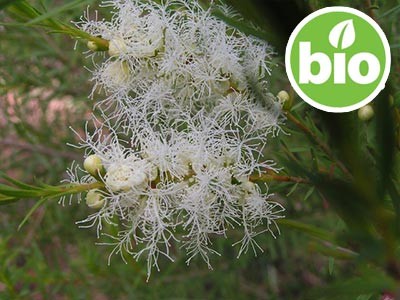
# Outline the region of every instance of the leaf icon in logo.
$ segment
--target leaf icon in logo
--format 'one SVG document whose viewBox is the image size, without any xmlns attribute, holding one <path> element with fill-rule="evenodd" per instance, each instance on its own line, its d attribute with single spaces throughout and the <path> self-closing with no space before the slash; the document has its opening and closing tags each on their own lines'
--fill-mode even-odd
<svg viewBox="0 0 400 300">
<path fill-rule="evenodd" d="M 355 39 L 355 31 L 352 18 L 351 19 L 341 22 L 334 26 L 329 35 L 329 41 L 332 46 L 343 50 L 349 47 L 354 43 Z"/>
</svg>

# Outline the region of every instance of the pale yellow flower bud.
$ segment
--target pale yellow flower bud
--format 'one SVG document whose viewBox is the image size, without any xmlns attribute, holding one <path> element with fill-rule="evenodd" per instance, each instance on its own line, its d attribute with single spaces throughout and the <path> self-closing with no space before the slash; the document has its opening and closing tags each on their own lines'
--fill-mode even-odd
<svg viewBox="0 0 400 300">
<path fill-rule="evenodd" d="M 83 165 L 85 170 L 90 174 L 95 177 L 99 175 L 103 168 L 102 162 L 100 157 L 96 155 L 89 155 L 84 161 Z"/>
<path fill-rule="evenodd" d="M 371 119 L 374 115 L 374 110 L 372 106 L 370 105 L 366 105 L 358 110 L 358 115 L 359 119 L 363 121 L 367 121 Z"/>
<path fill-rule="evenodd" d="M 290 96 L 287 91 L 283 90 L 281 90 L 277 95 L 277 97 L 282 104 L 290 100 Z"/>
<path fill-rule="evenodd" d="M 103 207 L 105 202 L 105 201 L 102 194 L 101 194 L 99 190 L 95 189 L 88 191 L 86 198 L 86 203 L 90 208 L 99 209 Z"/>
</svg>

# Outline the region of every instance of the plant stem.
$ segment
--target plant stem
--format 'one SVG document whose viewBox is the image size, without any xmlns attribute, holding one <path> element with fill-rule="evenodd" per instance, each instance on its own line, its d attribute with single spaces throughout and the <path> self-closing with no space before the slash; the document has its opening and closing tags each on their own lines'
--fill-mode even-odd
<svg viewBox="0 0 400 300">
<path fill-rule="evenodd" d="M 375 5 L 372 5 L 372 4 L 371 0 L 365 0 L 365 5 L 369 16 L 373 19 L 375 19 L 375 14 L 374 9 L 375 9 L 379 8 Z"/>
<path fill-rule="evenodd" d="M 286 182 L 301 183 L 306 184 L 310 184 L 312 183 L 308 180 L 303 178 L 290 176 L 284 176 L 272 174 L 262 174 L 260 175 L 254 175 L 250 176 L 250 181 L 262 181 L 266 182 L 273 181 Z"/>
<path fill-rule="evenodd" d="M 74 184 L 65 186 L 60 186 L 61 190 L 68 194 L 75 194 L 83 192 L 94 189 L 99 189 L 104 188 L 104 183 L 102 182 L 93 182 L 95 183 L 85 184 L 77 184 L 79 185 Z"/>
<path fill-rule="evenodd" d="M 11 203 L 17 201 L 21 199 L 29 199 L 36 198 L 41 200 L 46 199 L 76 194 L 87 191 L 93 189 L 99 189 L 104 188 L 104 182 L 95 182 L 88 184 L 72 184 L 56 186 L 49 186 L 39 187 L 31 186 L 24 184 L 24 188 L 17 188 L 10 186 L 4 185 L 0 185 L 0 204 L 6 204 Z"/>
<path fill-rule="evenodd" d="M 302 131 L 316 142 L 321 149 L 326 153 L 331 160 L 335 162 L 342 172 L 348 176 L 350 178 L 352 178 L 352 174 L 350 172 L 342 162 L 336 158 L 334 154 L 327 144 L 323 141 L 312 131 L 305 125 L 292 114 L 289 112 L 287 112 L 286 115 L 288 119 Z"/>
<path fill-rule="evenodd" d="M 7 7 L 7 11 L 11 16 L 13 18 L 21 22 L 20 25 L 29 26 L 36 26 L 43 27 L 52 31 L 53 32 L 63 33 L 77 39 L 81 39 L 93 42 L 97 45 L 97 51 L 107 51 L 109 46 L 109 41 L 104 39 L 100 37 L 93 36 L 79 29 L 59 21 L 52 18 L 45 18 L 42 12 L 41 12 L 30 4 L 28 1 L 23 0 L 21 1 L 15 1 L 15 3 L 11 4 Z"/>
</svg>

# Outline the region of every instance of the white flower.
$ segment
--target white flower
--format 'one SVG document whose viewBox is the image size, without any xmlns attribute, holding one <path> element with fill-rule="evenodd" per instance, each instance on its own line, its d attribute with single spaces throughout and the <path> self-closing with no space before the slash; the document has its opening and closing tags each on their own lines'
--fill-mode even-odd
<svg viewBox="0 0 400 300">
<path fill-rule="evenodd" d="M 104 66 L 106 67 L 105 73 L 109 75 L 109 77 L 108 84 L 112 84 L 118 88 L 122 88 L 120 87 L 124 85 L 129 85 L 129 67 L 126 62 L 122 61 L 114 61 Z"/>
<path fill-rule="evenodd" d="M 118 56 L 127 52 L 127 48 L 126 44 L 122 38 L 115 38 L 109 41 L 109 48 L 108 52 L 110 56 Z"/>
<path fill-rule="evenodd" d="M 126 192 L 132 189 L 144 189 L 152 179 L 154 179 L 156 176 L 157 169 L 151 166 L 147 161 L 129 157 L 117 163 L 112 164 L 107 168 L 107 172 L 105 176 L 105 181 L 107 188 L 113 192 L 118 192 L 122 191 Z"/>
<path fill-rule="evenodd" d="M 174 241 L 181 242 L 189 257 L 187 261 L 199 254 L 211 268 L 209 255 L 218 253 L 213 249 L 211 236 L 228 236 L 230 228 L 242 228 L 244 233 L 239 253 L 245 252 L 249 247 L 258 248 L 254 238 L 265 230 L 258 230 L 261 225 L 271 231 L 276 219 L 282 217 L 283 207 L 268 200 L 269 195 L 262 192 L 258 185 L 250 180 L 252 175 L 274 169 L 274 163 L 263 156 L 268 139 L 278 132 L 282 118 L 280 101 L 268 92 L 266 78 L 270 72 L 269 67 L 272 51 L 267 43 L 245 35 L 211 15 L 211 10 L 205 10 L 195 1 L 174 0 L 160 5 L 152 1 L 129 0 L 125 1 L 105 1 L 105 7 L 112 6 L 112 21 L 91 21 L 83 19 L 78 25 L 81 29 L 110 41 L 109 56 L 93 70 L 94 90 L 102 87 L 107 97 L 97 105 L 104 120 L 102 124 L 96 119 L 96 131 L 81 140 L 80 146 L 99 158 L 106 172 L 96 179 L 105 184 L 102 193 L 104 204 L 99 211 L 90 215 L 81 222 L 92 226 L 97 224 L 98 235 L 103 229 L 103 222 L 112 223 L 117 216 L 123 228 L 113 239 L 115 247 L 113 253 L 128 253 L 137 259 L 147 254 L 149 276 L 152 267 L 158 268 L 158 256 L 163 255 L 172 260 L 169 250 Z M 93 182 L 94 178 L 88 175 L 79 178 L 74 175 L 70 180 L 82 183 Z M 84 167 L 93 176 L 92 169 Z"/>
<path fill-rule="evenodd" d="M 97 84 L 103 87 L 110 96 L 122 106 L 127 106 L 126 113 L 140 110 L 151 115 L 154 103 L 158 106 L 165 99 L 158 99 L 158 93 L 149 94 L 150 91 L 156 91 L 155 86 L 162 86 L 164 90 L 169 92 L 167 100 L 179 104 L 181 109 L 193 112 L 204 108 L 211 109 L 232 89 L 245 92 L 249 88 L 248 77 L 255 81 L 263 80 L 269 72 L 269 63 L 272 51 L 268 44 L 255 38 L 246 36 L 238 31 L 228 27 L 225 23 L 212 16 L 209 11 L 204 11 L 196 1 L 168 1 L 163 5 L 135 0 L 128 1 L 107 1 L 105 5 L 114 7 L 112 21 L 83 21 L 77 25 L 94 35 L 98 35 L 110 40 L 109 52 L 112 57 L 104 63 L 108 65 L 123 60 L 132 72 L 128 88 L 123 89 L 125 95 L 131 94 L 127 99 L 121 96 L 121 91 L 115 89 L 112 79 L 116 73 L 113 67 L 100 66 L 94 73 Z M 248 93 L 243 94 L 250 98 Z M 253 99 L 247 99 L 250 103 Z"/>
<path fill-rule="evenodd" d="M 133 185 L 132 180 L 133 182 L 133 177 L 130 166 L 120 165 L 113 165 L 107 170 L 107 174 L 105 178 L 107 188 L 113 192 L 125 191 L 129 191 Z"/>
</svg>

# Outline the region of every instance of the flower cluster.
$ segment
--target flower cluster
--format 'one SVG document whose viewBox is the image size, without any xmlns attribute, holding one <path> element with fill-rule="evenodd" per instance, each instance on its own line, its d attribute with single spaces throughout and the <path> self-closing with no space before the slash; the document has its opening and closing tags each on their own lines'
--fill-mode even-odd
<svg viewBox="0 0 400 300">
<path fill-rule="evenodd" d="M 194 256 L 200 255 L 210 267 L 209 253 L 217 253 L 212 248 L 211 235 L 226 236 L 228 228 L 241 227 L 244 233 L 239 254 L 251 247 L 255 250 L 258 246 L 254 239 L 259 233 L 272 230 L 283 209 L 279 203 L 269 201 L 266 187 L 254 183 L 254 177 L 270 170 L 275 170 L 274 163 L 264 157 L 268 138 L 277 134 L 282 117 L 280 100 L 268 93 L 267 82 L 272 51 L 268 44 L 229 27 L 211 14 L 211 10 L 202 8 L 196 1 L 167 1 L 160 6 L 152 1 L 126 0 L 104 1 L 105 7 L 112 7 L 112 21 L 92 21 L 86 14 L 77 25 L 92 35 L 109 40 L 108 55 L 93 69 L 94 91 L 101 89 L 107 97 L 97 105 L 104 120 L 94 133 L 88 133 L 78 146 L 86 149 L 87 155 L 84 165 L 86 175 L 80 177 L 71 172 L 71 181 L 81 183 L 102 182 L 103 188 L 90 191 L 86 197 L 88 206 L 97 210 L 82 222 L 88 226 L 96 225 L 99 233 L 103 230 L 104 222 L 114 224 L 117 220 L 122 229 L 113 239 L 115 247 L 113 253 L 128 253 L 137 258 L 146 254 L 149 274 L 152 267 L 158 267 L 157 261 L 160 254 L 173 260 L 170 250 L 172 242 L 178 242 L 188 251 L 188 263 Z M 218 7 L 224 11 L 229 11 L 224 7 Z M 94 50 L 91 55 L 98 55 Z"/>
</svg>

